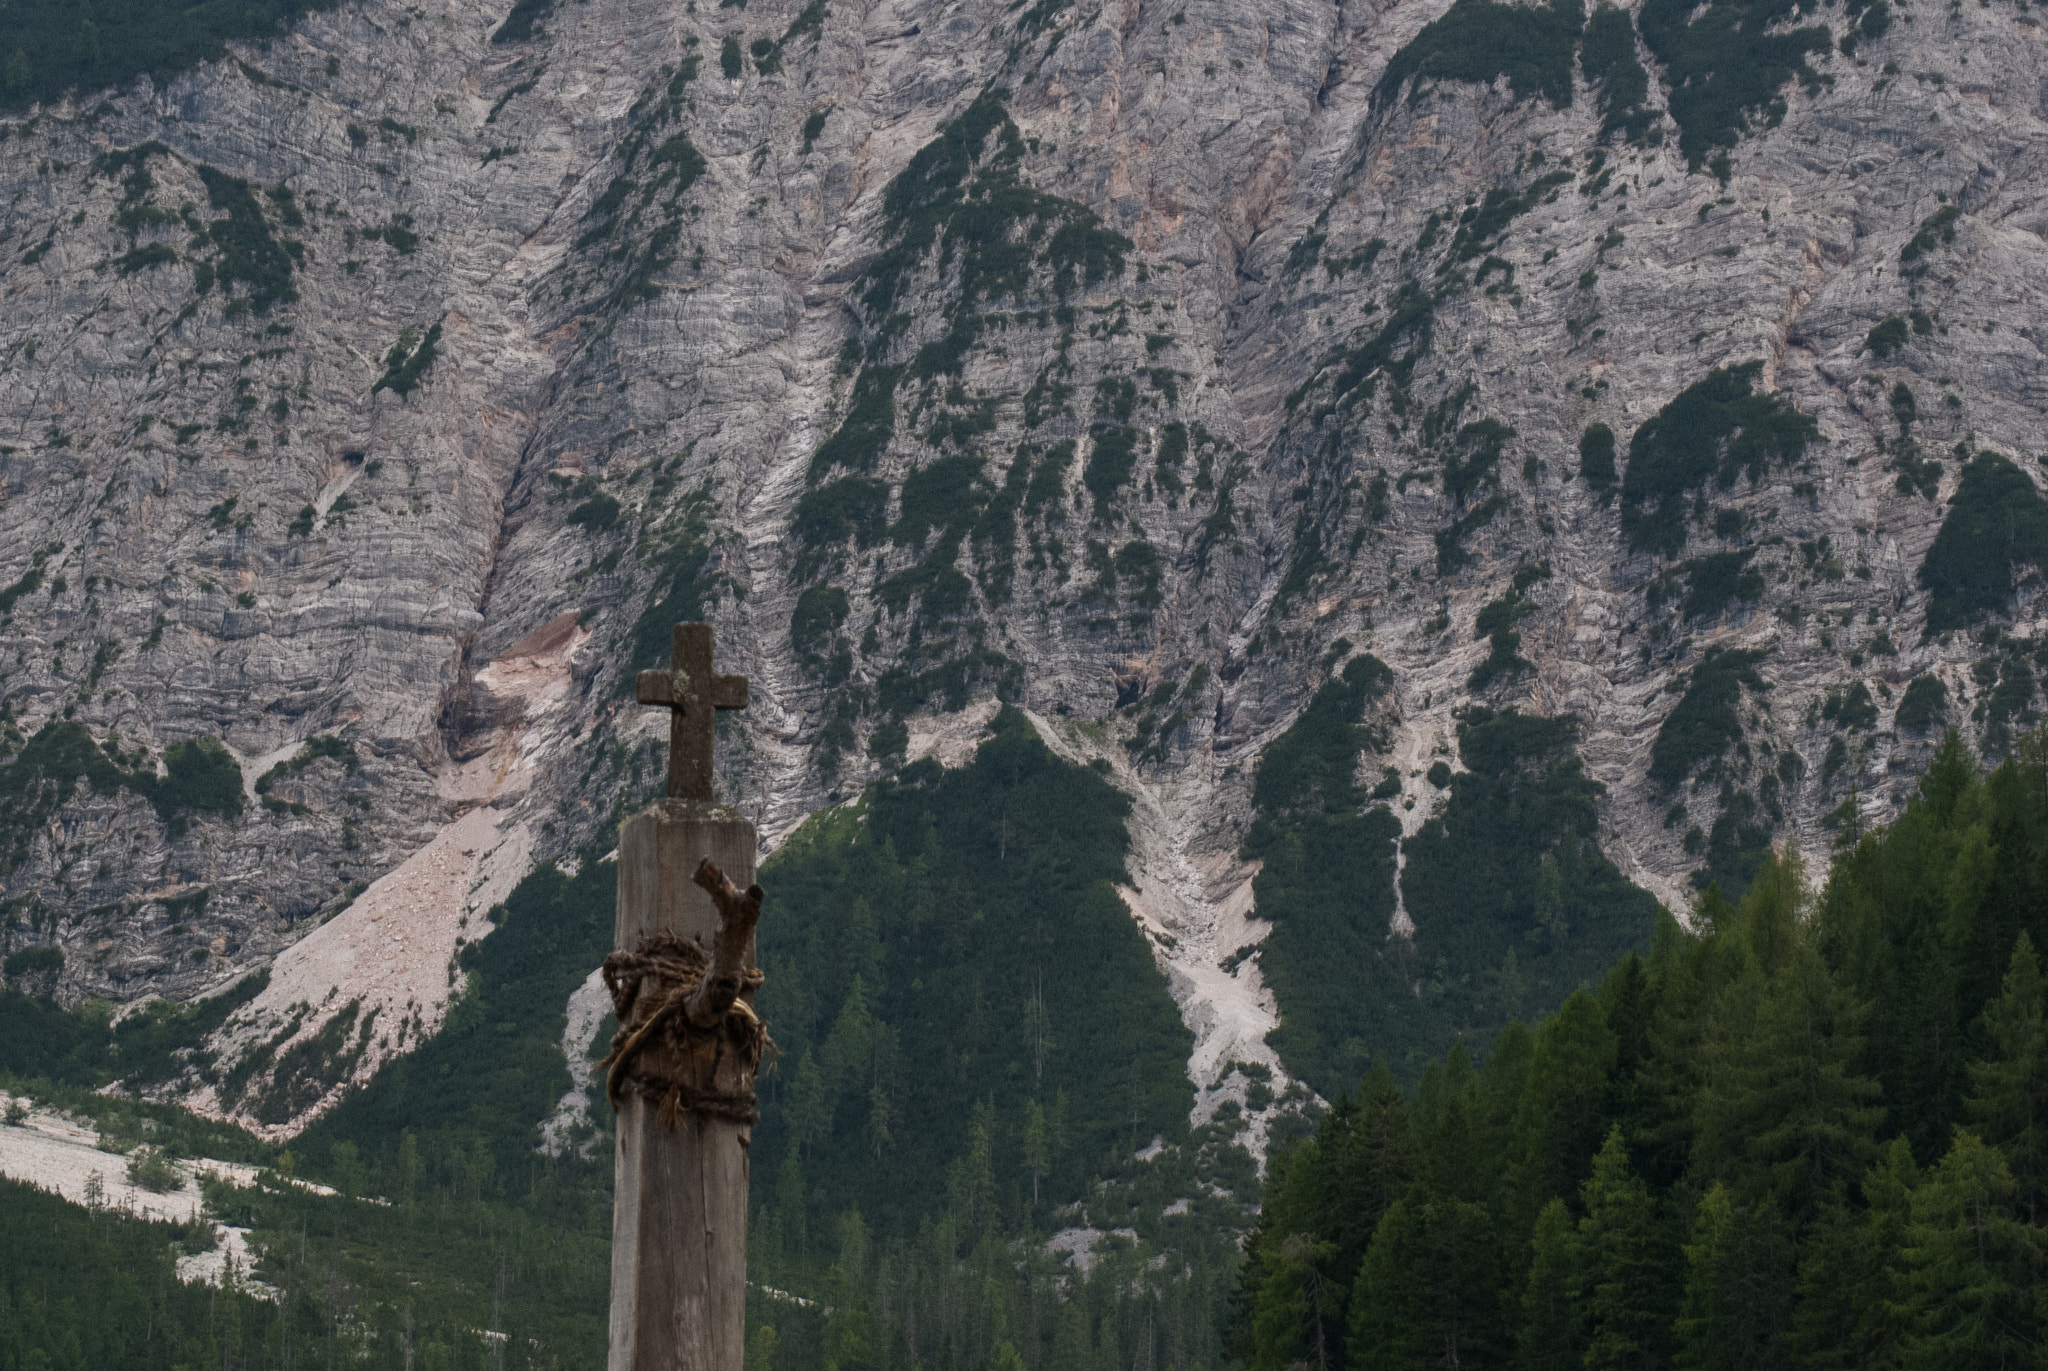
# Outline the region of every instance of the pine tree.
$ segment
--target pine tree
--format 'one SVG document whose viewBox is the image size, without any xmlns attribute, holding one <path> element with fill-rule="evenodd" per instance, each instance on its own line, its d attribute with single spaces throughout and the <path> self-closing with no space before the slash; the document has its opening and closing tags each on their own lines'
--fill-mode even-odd
<svg viewBox="0 0 2048 1371">
<path fill-rule="evenodd" d="M 1637 1075 L 1632 1116 L 1620 1119 L 1646 1181 L 1663 1191 L 1678 1183 L 1688 1166 L 1693 1145 L 1694 1113 L 1705 1061 L 1702 1042 L 1722 980 L 1715 947 L 1726 939 L 1693 936 L 1667 914 L 1661 914 L 1647 964 L 1653 1007 L 1646 1033 L 1648 1054 Z M 1721 903 L 1712 887 L 1700 894 L 1691 915 L 1696 927 L 1709 928 Z"/>
<path fill-rule="evenodd" d="M 1443 1366 L 1486 1365 L 1499 1360 L 1507 1345 L 1501 1322 L 1499 1243 L 1489 1211 L 1482 1204 L 1418 1191 L 1388 1210 L 1367 1253 L 1351 1305 L 1349 1366 L 1366 1371 L 1416 1371 Z"/>
<path fill-rule="evenodd" d="M 2044 983 L 2041 965 L 2029 935 L 2022 931 L 2016 942 L 2000 997 L 1986 1007 L 1981 1023 L 1988 1047 L 1987 1060 L 1968 1067 L 1970 1092 L 1964 1108 L 1985 1142 L 2003 1153 L 2015 1184 L 2015 1207 L 2030 1225 L 2048 1220 L 2042 1188 L 2048 1183 L 2048 1138 L 2044 1138 L 2044 1115 L 2048 1115 L 2048 1024 L 2044 1024 Z"/>
<path fill-rule="evenodd" d="M 1863 1371 L 1897 1365 L 1902 1333 L 1894 1292 L 1912 1196 L 1921 1179 L 1908 1141 L 1896 1137 L 1862 1180 L 1863 1210 L 1851 1205 L 1845 1186 L 1827 1196 L 1803 1237 L 1794 1303 L 1794 1345 L 1807 1366 L 1816 1371 Z"/>
<path fill-rule="evenodd" d="M 1912 1197 L 1911 1218 L 1902 1253 L 1905 1274 L 1902 1307 L 1908 1328 L 1904 1364 L 1919 1371 L 1976 1371 L 2040 1365 L 2042 1233 L 2012 1212 L 2016 1186 L 2000 1153 L 1966 1130 L 1958 1129 L 1951 1149 L 1927 1175 Z"/>
<path fill-rule="evenodd" d="M 1563 1199 L 1553 1199 L 1540 1211 L 1535 1224 L 1528 1278 L 1521 1300 L 1521 1323 L 1517 1346 L 1516 1366 L 1522 1371 L 1576 1371 L 1584 1360 L 1582 1260 L 1577 1233 Z"/>
<path fill-rule="evenodd" d="M 1406 1102 L 1385 1060 L 1377 1060 L 1361 1085 L 1353 1106 L 1348 1108 L 1345 1126 L 1332 1137 L 1329 1153 L 1332 1175 L 1329 1191 L 1321 1202 L 1327 1204 L 1326 1224 L 1339 1249 L 1339 1268 L 1347 1276 L 1355 1271 L 1384 1212 L 1406 1191 L 1415 1174 L 1415 1147 Z"/>
<path fill-rule="evenodd" d="M 1752 1209 L 1736 1205 L 1726 1185 L 1715 1185 L 1698 1206 L 1691 1242 L 1686 1246 L 1687 1278 L 1676 1331 L 1679 1346 L 1675 1365 L 1688 1371 L 1771 1371 L 1789 1364 L 1787 1329 L 1793 1257 L 1792 1242 L 1768 1197 Z"/>
<path fill-rule="evenodd" d="M 1477 1080 L 1462 1042 L 1454 1045 L 1443 1063 L 1431 1063 L 1425 1070 L 1417 1091 L 1415 1125 L 1420 1175 L 1433 1194 L 1470 1201 L 1480 1200 L 1491 1179 L 1485 1158 L 1480 1155 L 1480 1141 L 1474 1117 Z"/>
<path fill-rule="evenodd" d="M 1318 1342 L 1341 1358 L 1349 1296 L 1380 1220 L 1414 1180 L 1416 1151 L 1406 1101 L 1383 1060 L 1370 1070 L 1356 1097 L 1338 1101 L 1314 1139 L 1279 1153 L 1271 1163 L 1260 1230 L 1247 1245 L 1247 1259 L 1232 1299 L 1231 1347 L 1242 1361 L 1279 1366 L 1308 1357 Z M 1310 1235 L 1318 1245 L 1315 1300 L 1310 1301 L 1304 1288 L 1310 1274 L 1282 1251 L 1294 1235 Z"/>
<path fill-rule="evenodd" d="M 1536 1213 L 1550 1198 L 1569 1197 L 1585 1177 L 1587 1161 L 1607 1127 L 1605 1113 L 1618 1045 L 1599 1000 L 1583 989 L 1574 993 L 1538 1031 L 1527 1080 L 1515 1121 L 1517 1163 L 1511 1189 L 1511 1223 L 1524 1232 Z"/>
<path fill-rule="evenodd" d="M 1882 1115 L 1876 1083 L 1857 1070 L 1864 1010 L 1831 976 L 1810 944 L 1796 942 L 1772 975 L 1756 960 L 1720 995 L 1703 1049 L 1705 1076 L 1695 1103 L 1694 1173 L 1704 1182 L 1725 1181 L 1736 1187 L 1745 1203 L 1772 1196 L 1795 1223 L 1801 1221 L 1833 1184 L 1859 1176 L 1875 1152 L 1874 1131 Z"/>
<path fill-rule="evenodd" d="M 1962 1054 L 1962 1018 L 1955 1001 L 1956 984 L 1946 946 L 1953 890 L 1949 878 L 1963 839 L 1931 805 L 1917 800 L 1889 830 L 1866 839 L 1839 861 L 1816 915 L 1816 946 L 1830 966 L 1871 1005 L 1864 1062 L 1881 1085 L 1889 1116 L 1884 1131 L 1905 1134 L 1922 1157 L 1946 1145 Z"/>
<path fill-rule="evenodd" d="M 1578 1227 L 1587 1285 L 1588 1340 L 1584 1363 L 1588 1371 L 1631 1371 L 1635 1368 L 1662 1364 L 1666 1357 L 1671 1322 L 1669 1269 L 1672 1255 L 1661 1233 L 1654 1202 L 1642 1180 L 1633 1174 L 1619 1127 L 1614 1127 L 1599 1152 L 1583 1191 L 1585 1215 Z"/>
<path fill-rule="evenodd" d="M 1031 1180 L 1031 1203 L 1034 1208 L 1039 1204 L 1039 1185 L 1041 1177 L 1048 1165 L 1048 1151 L 1044 1110 L 1036 1099 L 1027 1101 L 1023 1137 L 1023 1166 Z"/>
<path fill-rule="evenodd" d="M 1322 1371 L 1331 1371 L 1341 1364 L 1346 1290 L 1329 1274 L 1336 1247 L 1301 1232 L 1283 1238 L 1267 1265 L 1268 1270 L 1253 1311 L 1254 1356 L 1251 1363 L 1255 1371 L 1277 1371 L 1303 1365 Z"/>
<path fill-rule="evenodd" d="M 1059 1313 L 1053 1339 L 1050 1367 L 1084 1370 L 1093 1364 L 1094 1356 L 1089 1333 L 1087 1317 L 1081 1300 L 1077 1298 L 1065 1301 Z"/>
</svg>

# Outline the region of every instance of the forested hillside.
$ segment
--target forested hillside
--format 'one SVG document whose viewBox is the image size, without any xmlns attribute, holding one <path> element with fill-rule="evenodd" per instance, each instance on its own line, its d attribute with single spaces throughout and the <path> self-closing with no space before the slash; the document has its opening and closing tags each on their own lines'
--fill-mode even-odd
<svg viewBox="0 0 2048 1371">
<path fill-rule="evenodd" d="M 761 1087 L 764 1117 L 754 1135 L 750 1318 L 754 1368 L 921 1366 L 961 1371 L 1008 1365 L 1222 1367 L 1217 1320 L 1260 1185 L 1236 1105 L 1191 1128 L 1187 1030 L 1114 885 L 1125 880 L 1127 800 L 1094 769 L 1057 758 L 1017 710 L 998 713 L 971 761 L 952 770 L 926 759 L 802 829 L 763 867 L 762 1008 L 781 1051 Z M 494 932 L 463 952 L 464 987 L 442 1031 L 282 1150 L 175 1110 L 90 1094 L 123 1067 L 144 1081 L 194 1059 L 212 1020 L 168 1011 L 121 1024 L 0 989 L 0 1082 L 95 1118 L 116 1149 L 147 1139 L 174 1156 L 242 1156 L 268 1167 L 254 1186 L 209 1186 L 209 1213 L 250 1233 L 263 1257 L 251 1274 L 278 1291 L 279 1309 L 232 1333 L 210 1323 L 189 1336 L 229 1338 L 245 1366 L 286 1366 L 333 1352 L 375 1367 L 587 1366 L 602 1359 L 609 1271 L 611 1144 L 605 1132 L 572 1124 L 564 1151 L 539 1150 L 540 1127 L 571 1082 L 561 1051 L 567 997 L 609 947 L 615 866 L 589 851 L 568 867 L 542 866 L 490 914 Z M 187 1335 L 153 1334 L 163 1295 L 114 1301 L 100 1329 L 84 1304 L 34 1304 L 19 1337 L 63 1368 L 67 1337 L 157 1339 L 170 1357 Z M 50 1229 L 50 1261 L 86 1260 L 100 1243 L 168 1244 L 105 1212 L 91 1226 Z M 276 1068 L 284 1091 L 320 1064 L 310 1057 Z M 310 1177 L 338 1190 L 325 1196 L 296 1183 Z"/>
<path fill-rule="evenodd" d="M 949 771 L 928 758 L 869 790 L 860 804 L 812 819 L 762 870 L 771 901 L 760 925 L 761 1004 L 781 1051 L 752 1148 L 754 1182 L 749 1261 L 757 1286 L 802 1293 L 835 1311 L 823 1320 L 797 1304 L 757 1301 L 755 1319 L 776 1326 L 783 1367 L 919 1366 L 970 1371 L 1019 1358 L 1030 1367 L 1222 1366 L 1215 1321 L 1260 1185 L 1242 1135 L 1252 1124 L 1236 1107 L 1190 1127 L 1189 1037 L 1142 936 L 1112 886 L 1126 882 L 1128 800 L 1097 771 L 1055 757 L 1019 711 L 1003 709 L 970 764 Z"/>
<path fill-rule="evenodd" d="M 2037 1364 L 2048 1344 L 2047 1024 L 2041 952 L 2048 926 L 2048 735 L 2037 734 L 1987 776 L 1952 734 L 1940 748 L 1904 815 L 1881 832 L 1843 832 L 1835 865 L 1816 894 L 1796 856 L 1767 861 L 1738 906 L 1708 888 L 1692 910 L 1692 932 L 1666 917 L 1646 957 L 1632 953 L 1533 1028 L 1511 1023 L 1479 1054 L 1456 1047 L 1405 1093 L 1383 1063 L 1336 1104 L 1313 1138 L 1277 1156 L 1231 1308 L 1230 1349 L 1252 1369 L 1513 1366 L 1528 1368 L 2012 1367 Z"/>
</svg>

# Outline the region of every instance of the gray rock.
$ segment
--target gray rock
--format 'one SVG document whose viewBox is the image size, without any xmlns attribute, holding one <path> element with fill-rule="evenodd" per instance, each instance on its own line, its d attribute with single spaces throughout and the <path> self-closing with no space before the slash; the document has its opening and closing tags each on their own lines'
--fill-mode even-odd
<svg viewBox="0 0 2048 1371">
<path fill-rule="evenodd" d="M 722 76 L 721 36 L 780 38 L 802 5 L 559 4 L 532 43 L 493 46 L 501 5 L 351 3 L 211 67 L 15 120 L 1 148 L 0 588 L 40 568 L 0 626 L 0 692 L 23 738 L 66 716 L 128 750 L 217 735 L 255 776 L 317 735 L 350 740 L 360 765 L 315 764 L 235 820 L 202 816 L 176 835 L 135 795 L 78 793 L 0 876 L 8 946 L 63 945 L 62 996 L 190 996 L 280 949 L 454 817 L 446 776 L 515 736 L 536 772 L 517 804 L 552 854 L 594 838 L 657 783 L 660 723 L 626 695 L 636 623 L 663 600 L 717 624 L 724 663 L 753 677 L 754 705 L 722 735 L 723 786 L 775 837 L 880 771 L 864 750 L 895 673 L 988 653 L 939 712 L 997 687 L 1120 760 L 1151 690 L 1209 672 L 1128 783 L 1153 788 L 1219 901 L 1230 889 L 1258 751 L 1308 699 L 1339 636 L 1395 667 L 1402 765 L 1442 748 L 1485 648 L 1470 627 L 1520 564 L 1548 563 L 1520 649 L 1537 670 L 1487 693 L 1490 703 L 1582 715 L 1588 765 L 1607 784 L 1610 845 L 1631 875 L 1675 902 L 1693 865 L 1645 773 L 1676 680 L 1713 643 L 1768 648 L 1769 696 L 1744 702 L 1748 748 L 1804 758 L 1779 835 L 1817 859 L 1852 783 L 1880 815 L 1901 803 L 1928 744 L 1888 731 L 1906 681 L 1940 673 L 1964 723 L 1978 647 L 1966 633 L 1927 639 L 1919 568 L 1944 506 L 1894 488 L 1894 383 L 1917 393 L 1916 441 L 1953 495 L 1959 442 L 2037 464 L 2048 274 L 2038 21 L 2009 7 L 1926 10 L 1857 54 L 1816 59 L 1831 86 L 1787 89 L 1784 120 L 1742 138 L 1726 188 L 1675 149 L 1607 146 L 1604 187 L 1591 191 L 1600 114 L 1583 80 L 1569 108 L 1457 82 L 1375 106 L 1385 64 L 1444 5 L 1071 5 L 1034 34 L 996 0 L 838 7 L 784 45 L 776 72 Z M 946 451 L 980 455 L 987 494 L 1002 488 L 1020 443 L 1080 447 L 1054 499 L 1064 522 L 1020 525 L 1009 601 L 991 600 L 993 545 L 965 535 L 958 564 L 976 582 L 951 621 L 882 598 L 925 549 L 880 538 L 823 573 L 848 596 L 846 680 L 823 677 L 791 645 L 808 468 L 856 393 L 838 362 L 850 338 L 897 364 L 949 332 L 949 310 L 985 321 L 954 373 L 900 387 L 895 437 L 875 458 L 899 521 L 902 480 Z M 1744 362 L 1820 427 L 1806 461 L 1715 496 L 1746 519 L 1763 598 L 1675 628 L 1645 600 L 1663 562 L 1625 547 L 1615 507 L 1574 477 L 1587 423 L 1629 435 L 1710 369 Z M 1022 182 L 1090 210 L 1132 243 L 1124 270 L 1062 296 L 1047 271 L 1028 273 L 1020 297 L 960 302 L 960 259 L 928 256 L 906 276 L 899 323 L 868 312 L 866 274 L 895 240 L 882 203 L 892 177 L 993 83 L 1007 90 Z M 1490 275 L 1444 295 L 1408 386 L 1383 375 L 1371 403 L 1322 413 L 1346 352 L 1373 338 L 1409 283 L 1438 291 L 1437 258 L 1469 201 L 1535 179 L 1534 152 L 1574 175 L 1454 271 Z M 300 244 L 287 299 L 258 309 L 246 280 L 194 294 L 194 267 L 221 264 L 179 216 L 216 220 L 201 166 L 249 180 L 273 236 Z M 1465 537 L 1470 563 L 1440 574 L 1437 537 L 1458 515 L 1430 414 L 1505 424 L 1494 518 Z M 637 128 L 689 59 L 700 64 L 654 141 L 686 133 L 705 169 L 591 241 Z M 475 681 L 516 642 L 570 610 L 587 632 L 567 706 L 539 714 Z M 1109 510 L 1084 485 L 1093 425 L 1127 381 L 1139 464 Z M 1830 777 L 1817 702 L 1852 678 L 1871 681 L 1881 719 Z M 123 231 L 124 182 L 94 159 L 148 143 L 154 225 Z M 1922 278 L 1902 279 L 1899 250 L 1944 202 L 1963 211 Z M 1920 307 L 1933 326 L 1881 361 L 1863 349 L 1873 325 Z M 1156 591 L 1128 565 L 1110 593 L 1101 562 L 1137 542 L 1160 554 Z M 1156 466 L 1171 423 L 1206 432 L 1177 473 Z M 204 909 L 166 920 L 154 891 L 203 889 Z M 1066 386 L 1068 413 L 1025 414 L 1039 380 Z M 437 353 L 407 391 L 400 364 L 438 324 Z M 2014 632 L 2038 633 L 2038 584 L 2015 601 Z M 978 432 L 933 438 L 935 422 L 987 408 Z M 853 733 L 834 770 L 817 747 L 837 719 Z M 157 243 L 178 260 L 129 270 L 123 255 Z M 1840 577 L 1801 553 L 1827 537 Z"/>
</svg>

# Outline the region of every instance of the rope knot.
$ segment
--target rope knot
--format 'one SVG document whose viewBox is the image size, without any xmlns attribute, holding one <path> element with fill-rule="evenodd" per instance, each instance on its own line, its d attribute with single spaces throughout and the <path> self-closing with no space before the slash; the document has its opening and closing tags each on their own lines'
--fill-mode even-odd
<svg viewBox="0 0 2048 1371">
<path fill-rule="evenodd" d="M 629 1089 L 659 1103 L 658 1116 L 666 1127 L 676 1128 L 684 1111 L 750 1125 L 759 1119 L 758 1101 L 750 1085 L 734 1090 L 719 1089 L 716 1080 L 728 1053 L 750 1083 L 765 1052 L 776 1050 L 765 1025 L 742 994 L 757 990 L 765 979 L 757 968 L 713 974 L 713 1000 L 730 1004 L 707 1025 L 692 1021 L 691 999 L 711 969 L 712 953 L 695 941 L 667 931 L 645 936 L 631 952 L 612 952 L 601 967 L 620 1027 L 601 1066 L 607 1069 L 607 1097 L 617 1110 L 623 1092 Z"/>
</svg>

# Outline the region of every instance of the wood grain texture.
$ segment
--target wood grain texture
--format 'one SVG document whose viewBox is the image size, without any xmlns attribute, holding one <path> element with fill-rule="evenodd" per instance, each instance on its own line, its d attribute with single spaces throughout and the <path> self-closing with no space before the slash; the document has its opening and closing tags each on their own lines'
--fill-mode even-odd
<svg viewBox="0 0 2048 1371">
<path fill-rule="evenodd" d="M 609 1371 L 740 1371 L 744 1352 L 745 1257 L 750 1129 L 739 1123 L 687 1114 L 674 1130 L 659 1123 L 656 1103 L 629 1094 L 618 1112 Z M 757 840 L 752 824 L 729 806 L 667 799 L 635 816 L 621 828 L 615 943 L 628 949 L 649 932 L 670 931 L 711 942 L 719 924 L 717 906 L 690 878 L 706 855 L 741 886 L 752 884 Z M 742 1066 L 730 1059 L 696 1063 L 700 1087 L 736 1090 L 751 1084 Z M 754 965 L 754 949 L 749 939 L 745 965 Z"/>
</svg>

